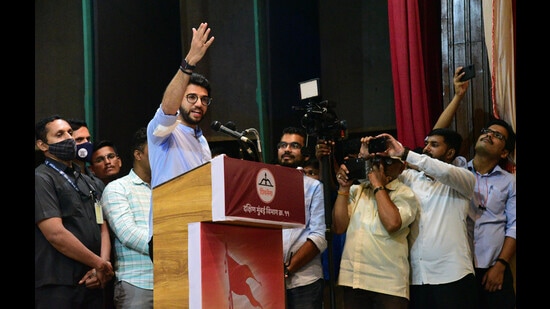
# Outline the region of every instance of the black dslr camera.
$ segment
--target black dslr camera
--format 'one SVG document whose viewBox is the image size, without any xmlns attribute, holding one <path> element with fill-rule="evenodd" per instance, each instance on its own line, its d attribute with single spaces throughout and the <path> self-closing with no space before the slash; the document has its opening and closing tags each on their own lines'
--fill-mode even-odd
<svg viewBox="0 0 550 309">
<path fill-rule="evenodd" d="M 378 166 L 384 162 L 387 162 L 384 164 L 388 165 L 392 164 L 390 157 L 383 157 L 377 155 L 369 159 L 359 158 L 350 158 L 344 161 L 344 163 L 349 171 L 348 178 L 351 179 L 367 179 L 367 174 L 371 172 L 374 165 Z M 388 164 L 388 159 L 390 161 Z"/>
</svg>

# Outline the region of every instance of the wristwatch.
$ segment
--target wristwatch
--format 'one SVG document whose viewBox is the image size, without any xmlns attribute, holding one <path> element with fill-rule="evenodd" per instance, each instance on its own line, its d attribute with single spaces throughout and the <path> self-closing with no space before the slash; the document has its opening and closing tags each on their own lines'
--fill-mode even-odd
<svg viewBox="0 0 550 309">
<path fill-rule="evenodd" d="M 185 60 L 187 59 L 183 59 L 181 65 L 180 69 L 183 71 L 188 70 L 189 70 L 193 71 L 196 67 L 197 66 L 191 65 Z"/>
</svg>

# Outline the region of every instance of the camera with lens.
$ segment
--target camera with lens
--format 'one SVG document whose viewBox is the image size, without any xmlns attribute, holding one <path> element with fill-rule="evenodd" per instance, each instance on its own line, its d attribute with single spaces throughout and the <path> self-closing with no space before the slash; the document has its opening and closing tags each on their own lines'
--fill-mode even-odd
<svg viewBox="0 0 550 309">
<path fill-rule="evenodd" d="M 375 154 L 379 152 L 383 152 L 386 151 L 387 147 L 387 138 L 383 136 L 384 137 L 375 138 L 370 140 L 368 146 L 368 152 L 371 154 Z"/>
<path fill-rule="evenodd" d="M 349 171 L 348 178 L 351 179 L 367 179 L 367 174 L 371 172 L 373 165 L 379 166 L 385 159 L 386 165 L 391 164 L 392 159 L 388 157 L 383 157 L 377 155 L 369 159 L 359 158 L 350 158 L 345 160 L 344 163 Z M 390 159 L 390 163 L 386 162 Z"/>
</svg>

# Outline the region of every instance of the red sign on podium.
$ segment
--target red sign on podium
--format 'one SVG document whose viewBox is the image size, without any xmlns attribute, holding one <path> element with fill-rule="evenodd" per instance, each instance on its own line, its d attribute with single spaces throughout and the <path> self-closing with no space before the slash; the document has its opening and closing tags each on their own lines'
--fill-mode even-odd
<svg viewBox="0 0 550 309">
<path fill-rule="evenodd" d="M 303 173 L 296 169 L 281 166 L 249 161 L 244 165 L 242 160 L 231 158 L 224 155 L 220 155 L 212 159 L 211 163 L 212 193 L 212 221 L 241 221 L 276 225 L 286 228 L 305 227 L 305 211 Z"/>
</svg>

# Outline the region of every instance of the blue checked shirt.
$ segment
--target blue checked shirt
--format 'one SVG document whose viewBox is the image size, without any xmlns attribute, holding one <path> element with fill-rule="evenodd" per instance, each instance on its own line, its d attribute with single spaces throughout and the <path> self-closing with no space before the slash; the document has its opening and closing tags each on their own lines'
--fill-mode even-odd
<svg viewBox="0 0 550 309">
<path fill-rule="evenodd" d="M 103 192 L 101 201 L 102 203 L 104 216 L 115 235 L 114 242 L 114 247 L 116 255 L 116 261 L 113 266 L 117 280 L 122 280 L 143 289 L 153 289 L 153 265 L 148 253 L 148 224 L 152 190 L 149 185 L 136 175 L 133 169 L 127 175 L 108 183 Z"/>
</svg>

